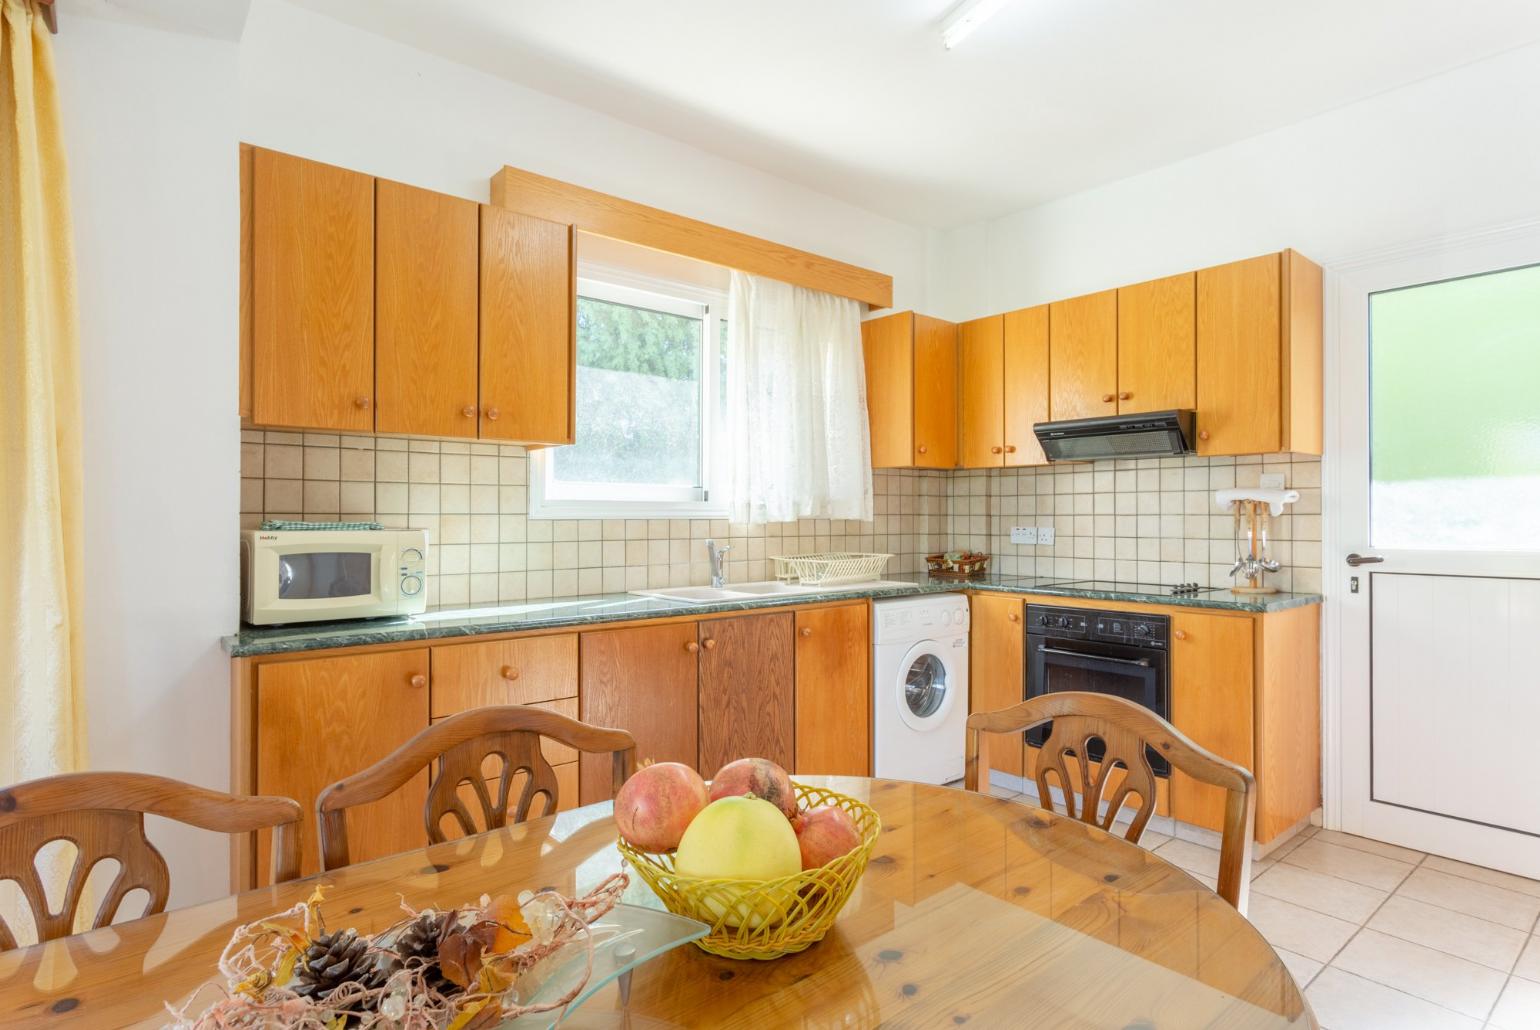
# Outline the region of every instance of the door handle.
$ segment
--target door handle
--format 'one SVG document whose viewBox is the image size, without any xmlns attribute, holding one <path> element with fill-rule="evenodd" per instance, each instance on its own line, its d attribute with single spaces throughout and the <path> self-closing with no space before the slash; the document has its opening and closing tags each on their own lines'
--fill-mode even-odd
<svg viewBox="0 0 1540 1030">
<path fill-rule="evenodd" d="M 1070 657 L 1091 661 L 1150 668 L 1151 664 L 1150 659 L 1130 659 L 1075 651 L 1071 650 L 1038 645 L 1037 649 L 1040 653 Z"/>
<path fill-rule="evenodd" d="M 1348 555 L 1345 560 L 1349 566 L 1356 567 L 1367 564 L 1375 564 L 1384 562 L 1384 558 L 1380 556 L 1368 555 L 1361 555 L 1355 552 Z"/>
</svg>

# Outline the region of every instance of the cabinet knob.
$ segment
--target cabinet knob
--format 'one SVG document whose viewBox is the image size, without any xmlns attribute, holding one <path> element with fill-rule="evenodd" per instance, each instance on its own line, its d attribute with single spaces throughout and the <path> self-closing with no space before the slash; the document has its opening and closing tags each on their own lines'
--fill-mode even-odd
<svg viewBox="0 0 1540 1030">
<path fill-rule="evenodd" d="M 427 683 L 427 679 L 425 675 L 419 673 L 411 676 L 408 683 L 414 688 L 421 689 L 425 687 Z"/>
<path fill-rule="evenodd" d="M 1131 392 L 1121 392 L 1117 395 L 1119 400 L 1127 400 L 1131 399 Z"/>
<path fill-rule="evenodd" d="M 1012 622 L 1016 622 L 1020 620 L 1020 615 L 1016 612 L 1008 612 L 1008 620 Z"/>
<path fill-rule="evenodd" d="M 916 449 L 918 454 L 923 454 L 927 453 L 927 449 L 926 445 L 918 445 Z"/>
<path fill-rule="evenodd" d="M 804 638 L 812 636 L 812 629 L 809 627 L 803 627 L 799 629 L 799 634 Z"/>
<path fill-rule="evenodd" d="M 1199 439 L 1206 441 L 1210 438 L 1210 434 L 1205 430 L 1200 430 L 1198 434 Z"/>
<path fill-rule="evenodd" d="M 356 407 L 362 410 L 367 410 L 370 406 L 371 403 L 370 398 L 363 396 L 355 397 L 354 403 Z"/>
<path fill-rule="evenodd" d="M 512 681 L 517 680 L 520 674 L 517 668 L 510 666 L 503 666 L 501 670 L 501 676 L 506 680 Z"/>
<path fill-rule="evenodd" d="M 711 651 L 716 645 L 716 641 L 712 638 L 706 638 L 701 643 L 704 648 Z"/>
<path fill-rule="evenodd" d="M 684 646 L 686 651 L 693 654 L 700 650 L 700 645 L 694 641 L 689 641 Z"/>
<path fill-rule="evenodd" d="M 997 445 L 996 446 L 992 446 L 990 450 L 992 454 L 1000 454 L 1003 452 L 1003 448 Z"/>
<path fill-rule="evenodd" d="M 476 416 L 477 410 L 474 405 L 467 405 L 462 408 L 462 416 L 468 418 L 473 418 Z"/>
<path fill-rule="evenodd" d="M 1102 395 L 1102 402 L 1112 402 L 1116 399 L 1114 394 L 1109 393 Z"/>
<path fill-rule="evenodd" d="M 494 421 L 498 420 L 500 413 L 499 409 L 495 407 L 486 409 L 485 414 L 486 419 L 490 421 Z"/>
<path fill-rule="evenodd" d="M 1173 636 L 1178 640 L 1183 640 L 1187 639 L 1187 635 L 1186 631 L 1180 629 L 1174 630 Z"/>
<path fill-rule="evenodd" d="M 1017 449 L 1016 446 L 1007 444 L 1004 448 L 1005 453 L 1010 454 L 1015 453 Z"/>
</svg>

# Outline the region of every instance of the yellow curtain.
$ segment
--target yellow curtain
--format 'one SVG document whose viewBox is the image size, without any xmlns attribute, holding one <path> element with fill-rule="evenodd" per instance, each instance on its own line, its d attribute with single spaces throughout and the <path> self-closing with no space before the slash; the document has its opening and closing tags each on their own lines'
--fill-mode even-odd
<svg viewBox="0 0 1540 1030">
<path fill-rule="evenodd" d="M 84 766 L 81 623 L 82 568 L 80 414 L 74 273 L 66 171 L 50 36 L 31 0 L 0 0 L 0 544 L 5 550 L 5 588 L 0 590 L 0 785 Z"/>
</svg>

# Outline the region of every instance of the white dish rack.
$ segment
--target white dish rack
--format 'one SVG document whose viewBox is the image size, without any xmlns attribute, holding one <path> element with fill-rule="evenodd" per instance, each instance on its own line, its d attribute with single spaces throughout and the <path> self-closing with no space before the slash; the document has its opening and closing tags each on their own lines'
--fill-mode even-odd
<svg viewBox="0 0 1540 1030">
<path fill-rule="evenodd" d="M 806 585 L 828 586 L 866 582 L 879 579 L 892 554 L 848 552 L 830 552 L 803 555 L 775 556 L 776 578 L 785 580 L 794 578 Z"/>
</svg>

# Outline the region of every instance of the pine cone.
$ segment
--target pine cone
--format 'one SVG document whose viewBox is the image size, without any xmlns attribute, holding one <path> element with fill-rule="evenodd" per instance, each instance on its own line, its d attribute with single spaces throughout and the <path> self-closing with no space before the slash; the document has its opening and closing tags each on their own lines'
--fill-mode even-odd
<svg viewBox="0 0 1540 1030">
<path fill-rule="evenodd" d="M 322 933 L 313 940 L 296 967 L 296 974 L 300 984 L 294 988 L 296 994 L 312 998 L 320 998 L 346 983 L 357 982 L 370 989 L 382 987 L 397 966 L 394 961 L 370 952 L 367 938 L 360 937 L 353 929 L 333 933 Z"/>
<path fill-rule="evenodd" d="M 422 913 L 397 935 L 393 948 L 401 964 L 420 970 L 428 986 L 441 991 L 451 985 L 442 975 L 438 960 L 439 948 L 446 931 L 452 924 L 455 913 L 439 913 L 429 910 Z"/>
</svg>

